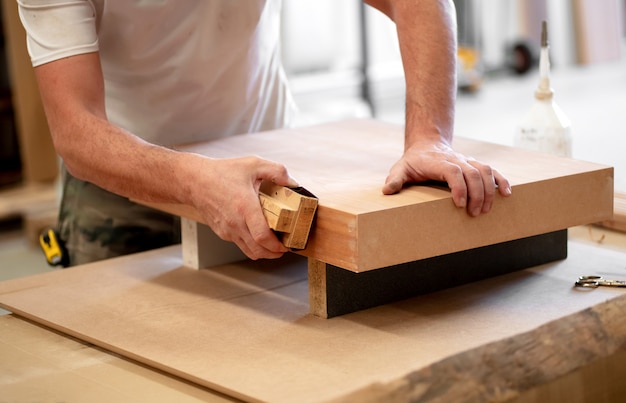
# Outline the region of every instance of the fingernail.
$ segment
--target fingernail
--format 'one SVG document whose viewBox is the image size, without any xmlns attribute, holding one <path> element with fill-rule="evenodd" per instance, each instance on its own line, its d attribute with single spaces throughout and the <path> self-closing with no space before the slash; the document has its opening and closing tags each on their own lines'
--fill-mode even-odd
<svg viewBox="0 0 626 403">
<path fill-rule="evenodd" d="M 459 207 L 462 208 L 466 207 L 467 200 L 465 200 L 467 199 L 463 197 L 459 199 Z"/>
<path fill-rule="evenodd" d="M 476 217 L 476 216 L 480 215 L 481 211 L 481 208 L 477 208 L 475 209 L 471 212 L 472 216 Z"/>
</svg>

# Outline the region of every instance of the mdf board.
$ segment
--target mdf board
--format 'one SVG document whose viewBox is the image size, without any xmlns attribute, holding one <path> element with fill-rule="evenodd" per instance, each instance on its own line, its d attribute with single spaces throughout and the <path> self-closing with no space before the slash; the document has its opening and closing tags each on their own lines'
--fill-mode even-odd
<svg viewBox="0 0 626 403">
<path fill-rule="evenodd" d="M 121 402 L 180 403 L 233 403 L 232 399 L 143 365 L 129 360 L 99 348 L 14 315 L 0 315 L 0 389 L 2 402 L 78 402 L 101 403 Z"/>
<path fill-rule="evenodd" d="M 493 166 L 507 176 L 512 185 L 513 195 L 508 198 L 497 197 L 491 212 L 474 218 L 454 206 L 449 189 L 443 184 L 425 184 L 407 187 L 397 195 L 385 196 L 380 192 L 390 168 L 402 154 L 404 133 L 401 126 L 370 120 L 350 120 L 309 127 L 271 131 L 230 137 L 210 142 L 184 146 L 179 149 L 219 158 L 255 155 L 285 164 L 292 176 L 319 198 L 317 214 L 306 249 L 296 253 L 355 272 L 362 272 L 565 229 L 573 226 L 603 221 L 613 216 L 613 171 L 611 167 L 456 137 L 454 144 L 456 150 Z M 187 206 L 173 205 L 151 205 L 191 219 L 200 220 L 198 213 Z"/>
<path fill-rule="evenodd" d="M 349 401 L 504 401 L 549 384 L 607 358 L 624 355 L 626 343 L 626 295 L 623 288 L 574 289 L 572 285 L 578 276 L 588 274 L 623 279 L 626 253 L 570 241 L 569 259 L 323 321 L 307 313 L 306 258 L 290 254 L 279 260 L 249 261 L 197 271 L 183 266 L 179 247 L 171 247 L 0 283 L 0 306 L 17 314 L 149 366 L 246 401 L 292 402 Z M 592 378 L 589 382 L 615 388 L 604 378 Z M 625 373 L 613 374 L 622 380 Z"/>
</svg>

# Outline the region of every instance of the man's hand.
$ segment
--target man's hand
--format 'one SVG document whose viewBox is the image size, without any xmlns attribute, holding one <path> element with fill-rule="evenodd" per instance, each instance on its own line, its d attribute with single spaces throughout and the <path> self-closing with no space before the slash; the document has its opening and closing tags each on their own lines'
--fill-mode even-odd
<svg viewBox="0 0 626 403">
<path fill-rule="evenodd" d="M 406 82 L 406 126 L 404 155 L 391 169 L 382 193 L 391 194 L 399 192 L 404 184 L 430 180 L 445 181 L 451 189 L 454 202 L 458 207 L 467 208 L 468 213 L 474 217 L 491 210 L 497 188 L 503 197 L 512 194 L 509 182 L 497 171 L 489 166 L 453 151 L 450 145 L 453 137 L 456 84 L 456 60 L 457 46 L 454 2 L 450 0 L 417 1 L 405 0 L 364 0 L 369 4 L 383 12 L 396 23 Z"/>
<path fill-rule="evenodd" d="M 266 180 L 282 186 L 294 187 L 298 184 L 288 175 L 287 170 L 283 165 L 256 157 L 247 157 L 227 159 L 211 159 L 193 154 L 189 156 L 193 159 L 189 168 L 194 172 L 189 183 L 192 203 L 200 213 L 205 221 L 220 238 L 234 242 L 250 259 L 271 258 L 280 258 L 288 249 L 279 240 L 269 227 L 263 214 L 258 194 L 261 181 Z"/>
<path fill-rule="evenodd" d="M 501 173 L 487 165 L 453 151 L 451 147 L 441 142 L 418 141 L 414 143 L 407 149 L 402 157 L 391 169 L 383 188 L 383 194 L 393 194 L 399 192 L 405 183 L 413 183 L 433 180 L 447 182 L 451 190 L 454 203 L 459 208 L 467 208 L 468 213 L 474 217 L 490 211 L 495 197 L 496 189 L 503 196 L 508 196 L 512 193 L 509 182 Z"/>
</svg>

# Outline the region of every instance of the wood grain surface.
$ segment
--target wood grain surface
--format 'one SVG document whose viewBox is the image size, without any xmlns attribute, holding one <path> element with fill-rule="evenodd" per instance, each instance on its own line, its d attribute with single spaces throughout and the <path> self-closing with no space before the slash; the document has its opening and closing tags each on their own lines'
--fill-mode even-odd
<svg viewBox="0 0 626 403">
<path fill-rule="evenodd" d="M 199 271 L 183 267 L 178 246 L 0 283 L 0 305 L 10 311 L 96 345 L 196 383 L 248 401 L 299 402 L 338 400 L 354 401 L 354 393 L 376 387 L 386 400 L 396 396 L 398 400 L 451 401 L 466 395 L 480 401 L 504 401 L 581 369 L 588 363 L 623 352 L 626 345 L 626 296 L 621 288 L 573 289 L 573 281 L 583 273 L 615 278 L 626 278 L 626 253 L 570 242 L 568 260 L 516 272 L 324 321 L 308 314 L 306 259 L 293 254 L 277 261 L 244 262 Z"/>
<path fill-rule="evenodd" d="M 350 120 L 302 128 L 279 130 L 231 137 L 215 141 L 185 146 L 181 149 L 217 158 L 230 158 L 243 155 L 256 155 L 285 164 L 294 178 L 319 198 L 317 217 L 306 249 L 298 253 L 355 272 L 365 271 L 545 233 L 608 219 L 613 215 L 613 171 L 611 167 L 457 137 L 454 146 L 458 151 L 494 166 L 509 178 L 513 186 L 513 196 L 509 198 L 498 197 L 491 213 L 474 218 L 454 206 L 449 189 L 441 184 L 412 186 L 393 196 L 383 196 L 381 189 L 390 168 L 401 155 L 403 148 L 403 130 L 401 126 L 370 120 Z M 188 207 L 173 205 L 152 205 L 175 214 L 198 219 L 198 214 Z"/>
</svg>

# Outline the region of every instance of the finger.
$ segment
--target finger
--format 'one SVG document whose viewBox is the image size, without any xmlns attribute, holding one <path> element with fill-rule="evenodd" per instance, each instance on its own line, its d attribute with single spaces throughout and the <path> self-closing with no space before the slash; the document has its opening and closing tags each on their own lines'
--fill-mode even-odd
<svg viewBox="0 0 626 403">
<path fill-rule="evenodd" d="M 256 171 L 258 178 L 270 181 L 275 184 L 293 188 L 299 186 L 298 182 L 290 176 L 286 167 L 282 164 L 271 161 L 261 159 Z"/>
<path fill-rule="evenodd" d="M 401 161 L 397 161 L 392 167 L 389 174 L 386 179 L 382 189 L 383 195 L 391 195 L 397 193 L 401 191 L 403 186 L 408 180 L 407 176 L 404 170 L 404 165 Z"/>
<path fill-rule="evenodd" d="M 284 254 L 284 252 L 273 252 L 266 249 L 257 244 L 250 242 L 251 238 L 243 239 L 245 238 L 240 238 L 237 243 L 238 247 L 246 254 L 246 256 L 252 260 L 265 259 L 274 259 L 282 257 Z"/>
<path fill-rule="evenodd" d="M 257 260 L 258 259 L 255 254 L 248 246 L 246 242 L 240 237 L 232 240 L 243 253 L 249 258 L 253 260 Z"/>
<path fill-rule="evenodd" d="M 247 242 L 245 242 L 242 235 L 237 235 L 238 231 L 235 227 L 231 227 L 227 224 L 223 223 L 221 224 L 215 223 L 217 224 L 211 227 L 214 233 L 220 238 L 225 241 L 232 242 L 249 258 L 254 260 L 258 259 L 257 254 L 249 247 Z"/>
<path fill-rule="evenodd" d="M 261 258 L 277 258 L 283 255 L 288 250 L 269 227 L 266 219 L 262 212 L 260 203 L 257 208 L 250 212 L 245 221 L 246 227 L 246 235 L 244 238 L 249 248 Z"/>
<path fill-rule="evenodd" d="M 287 249 L 276 237 L 269 227 L 261 210 L 260 204 L 258 204 L 258 211 L 255 212 L 260 216 L 260 220 L 250 220 L 256 224 L 248 224 L 250 214 L 240 210 L 239 213 L 235 213 L 215 222 L 214 232 L 222 239 L 233 242 L 251 259 L 255 260 L 263 258 L 276 258 L 281 256 Z M 252 203 L 254 210 L 256 201 Z"/>
<path fill-rule="evenodd" d="M 468 163 L 478 170 L 480 174 L 482 179 L 483 189 L 483 201 L 482 206 L 481 213 L 487 213 L 491 210 L 495 198 L 496 188 L 496 184 L 494 176 L 493 169 L 488 165 L 483 164 L 471 158 Z"/>
<path fill-rule="evenodd" d="M 398 177 L 396 177 L 388 176 L 382 189 L 383 194 L 386 195 L 390 195 L 398 193 L 402 189 L 403 185 L 404 184 L 402 179 Z"/>
<path fill-rule="evenodd" d="M 493 173 L 495 182 L 498 187 L 498 191 L 502 196 L 507 197 L 511 195 L 512 191 L 511 186 L 508 180 L 498 171 L 494 169 L 493 168 Z"/>
<path fill-rule="evenodd" d="M 385 195 L 392 195 L 398 193 L 402 189 L 402 185 L 401 181 L 397 180 L 390 180 L 385 183 L 382 189 L 382 193 Z"/>
<path fill-rule="evenodd" d="M 449 162 L 445 162 L 441 170 L 442 174 L 442 178 L 433 178 L 447 182 L 449 188 L 450 188 L 454 204 L 459 208 L 466 208 L 468 201 L 468 188 L 464 174 L 461 166 Z"/>
<path fill-rule="evenodd" d="M 461 168 L 463 172 L 463 176 L 467 187 L 467 211 L 472 216 L 478 216 L 482 212 L 485 199 L 485 189 L 481 172 L 469 163 L 462 163 Z"/>
<path fill-rule="evenodd" d="M 282 245 L 281 251 L 274 251 L 267 248 L 261 243 L 256 240 L 254 235 L 250 232 L 243 232 L 241 236 L 234 241 L 241 250 L 252 260 L 265 259 L 272 259 L 281 257 L 287 250 L 276 238 L 276 236 L 269 230 L 270 234 L 268 236 L 275 238 L 278 244 Z"/>
</svg>

